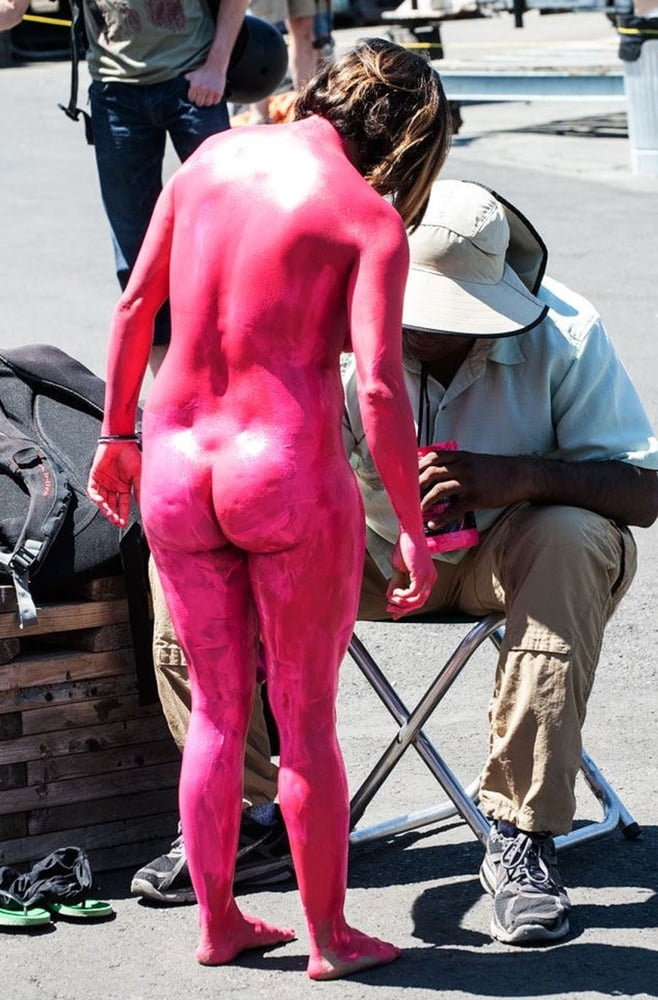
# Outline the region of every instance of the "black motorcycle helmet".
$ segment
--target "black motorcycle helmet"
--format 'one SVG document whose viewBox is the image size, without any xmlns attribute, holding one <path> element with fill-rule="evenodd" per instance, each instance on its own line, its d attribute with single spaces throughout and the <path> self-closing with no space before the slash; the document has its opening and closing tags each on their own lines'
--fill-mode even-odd
<svg viewBox="0 0 658 1000">
<path fill-rule="evenodd" d="M 226 97 L 229 101 L 240 104 L 250 104 L 261 100 L 272 94 L 284 79 L 288 65 L 288 56 L 286 43 L 282 35 L 273 25 L 258 17 L 246 14 L 231 55 L 228 68 Z"/>
</svg>

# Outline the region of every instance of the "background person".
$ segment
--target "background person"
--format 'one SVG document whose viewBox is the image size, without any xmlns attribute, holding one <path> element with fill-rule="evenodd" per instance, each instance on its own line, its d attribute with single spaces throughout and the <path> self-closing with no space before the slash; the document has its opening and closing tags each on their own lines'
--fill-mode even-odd
<svg viewBox="0 0 658 1000">
<path fill-rule="evenodd" d="M 328 58 L 333 53 L 331 35 L 331 17 L 328 3 L 324 0 L 250 0 L 249 11 L 275 25 L 284 23 L 287 31 L 290 75 L 292 83 L 291 106 L 293 94 L 305 85 L 315 73 L 322 58 Z M 270 107 L 271 98 L 267 98 L 250 106 L 248 124 L 266 124 L 272 121 Z M 323 31 L 318 37 L 318 28 Z"/>
<path fill-rule="evenodd" d="M 204 0 L 173 0 L 167 3 L 152 3 L 147 0 L 81 0 L 88 43 L 87 64 L 92 81 L 89 90 L 91 122 L 102 199 L 112 236 L 117 276 L 121 289 L 125 289 L 161 189 L 166 140 L 170 139 L 180 160 L 185 160 L 206 138 L 230 127 L 225 95 L 227 66 L 244 16 L 248 0 L 222 0 L 215 24 Z M 170 334 L 169 310 L 165 305 L 156 319 L 151 362 L 155 370 L 163 357 Z M 7 30 L 18 24 L 27 10 L 30 0 L 0 0 L 0 30 Z"/>
<path fill-rule="evenodd" d="M 422 530 L 411 414 L 401 391 L 400 318 L 409 251 L 404 227 L 417 223 L 448 147 L 449 114 L 438 75 L 424 59 L 382 40 L 364 41 L 319 73 L 299 97 L 296 122 L 273 129 L 237 129 L 208 141 L 169 182 L 160 198 L 133 274 L 115 312 L 109 352 L 105 421 L 90 478 L 90 495 L 116 524 L 126 523 L 132 488 L 138 491 L 144 525 L 176 631 L 188 661 L 192 687 L 192 710 L 181 770 L 180 807 L 188 861 L 200 913 L 199 963 L 225 964 L 245 949 L 284 943 L 295 933 L 240 913 L 231 890 L 240 816 L 244 746 L 257 677 L 257 644 L 264 644 L 270 699 L 281 739 L 279 793 L 310 937 L 309 977 L 331 979 L 396 959 L 398 948 L 350 928 L 344 917 L 349 813 L 346 780 L 335 731 L 336 676 L 355 621 L 364 538 L 361 501 L 341 441 L 340 351 L 350 345 L 357 359 L 364 428 L 401 525 L 393 560 L 402 578 L 388 589 L 389 608 L 399 614 L 420 608 L 436 576 Z M 168 294 L 172 310 L 172 340 L 144 407 L 143 463 L 133 435 L 137 401 L 149 355 L 153 318 Z"/>
</svg>

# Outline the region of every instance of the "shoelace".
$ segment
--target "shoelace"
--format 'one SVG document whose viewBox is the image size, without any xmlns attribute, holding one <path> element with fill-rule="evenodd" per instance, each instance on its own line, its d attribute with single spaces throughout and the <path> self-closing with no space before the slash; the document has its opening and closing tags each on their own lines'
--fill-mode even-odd
<svg viewBox="0 0 658 1000">
<path fill-rule="evenodd" d="M 544 891 L 555 891 L 559 888 L 552 877 L 549 869 L 542 856 L 539 845 L 525 834 L 519 833 L 504 849 L 501 858 L 501 863 L 511 881 Z"/>
<path fill-rule="evenodd" d="M 185 858 L 185 849 L 182 834 L 172 843 L 168 855 L 171 858 Z"/>
</svg>

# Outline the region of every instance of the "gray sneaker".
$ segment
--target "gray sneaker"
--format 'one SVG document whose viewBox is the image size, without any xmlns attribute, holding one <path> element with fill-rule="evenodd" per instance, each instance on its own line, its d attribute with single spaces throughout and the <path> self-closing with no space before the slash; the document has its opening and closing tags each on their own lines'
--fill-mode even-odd
<svg viewBox="0 0 658 1000">
<path fill-rule="evenodd" d="M 233 885 L 246 888 L 270 885 L 291 880 L 293 875 L 289 844 L 278 804 L 274 812 L 274 822 L 269 825 L 262 824 L 252 818 L 247 809 L 242 815 L 239 844 Z M 130 888 L 131 894 L 152 903 L 163 905 L 175 905 L 195 903 L 196 899 L 187 863 L 183 838 L 181 834 L 172 844 L 169 851 L 138 870 L 133 877 Z"/>
<path fill-rule="evenodd" d="M 175 905 L 195 903 L 196 897 L 192 885 L 186 859 L 185 847 L 181 834 L 172 844 L 169 851 L 138 870 L 133 877 L 130 887 L 131 894 L 147 901 L 163 905 Z"/>
<path fill-rule="evenodd" d="M 512 944 L 528 944 L 560 939 L 569 932 L 568 914 L 571 905 L 559 873 L 554 841 L 551 836 L 532 837 L 520 832 L 513 837 L 505 836 L 494 825 L 490 832 L 485 857 L 480 869 L 480 882 L 493 897 L 493 912 L 491 924 L 491 936 L 502 942 Z"/>
</svg>

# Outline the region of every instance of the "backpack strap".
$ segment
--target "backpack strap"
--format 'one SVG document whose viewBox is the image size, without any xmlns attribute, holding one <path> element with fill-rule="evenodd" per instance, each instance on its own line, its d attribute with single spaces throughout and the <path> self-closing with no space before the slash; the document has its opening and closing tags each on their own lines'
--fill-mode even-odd
<svg viewBox="0 0 658 1000">
<path fill-rule="evenodd" d="M 82 109 L 77 106 L 79 82 L 78 64 L 83 57 L 87 47 L 82 4 L 79 0 L 71 0 L 71 27 L 70 31 L 71 63 L 70 90 L 68 104 L 57 103 L 58 105 L 70 119 L 77 122 L 82 114 L 85 128 L 85 137 L 88 144 L 93 145 L 92 125 L 90 115 Z"/>
<path fill-rule="evenodd" d="M 37 622 L 37 612 L 29 587 L 30 571 L 36 562 L 42 560 L 54 540 L 71 501 L 71 492 L 62 472 L 35 443 L 19 434 L 0 410 L 0 467 L 23 485 L 29 496 L 29 507 L 23 528 L 12 553 L 0 551 L 0 568 L 10 575 L 16 592 L 20 629 Z"/>
<path fill-rule="evenodd" d="M 150 590 L 148 580 L 148 548 L 140 523 L 134 522 L 121 534 L 120 551 L 125 581 L 130 626 L 134 649 L 138 692 L 140 705 L 148 705 L 158 701 L 158 691 L 153 656 L 153 623 L 150 602 Z"/>
</svg>

